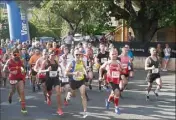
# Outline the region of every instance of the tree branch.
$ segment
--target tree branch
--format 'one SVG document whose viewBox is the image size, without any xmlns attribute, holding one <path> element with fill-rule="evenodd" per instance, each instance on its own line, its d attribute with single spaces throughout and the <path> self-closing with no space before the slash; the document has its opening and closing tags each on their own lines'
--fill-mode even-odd
<svg viewBox="0 0 176 120">
<path fill-rule="evenodd" d="M 72 30 L 74 30 L 74 28 L 70 21 L 64 16 L 61 14 L 59 14 L 69 25 Z"/>
<path fill-rule="evenodd" d="M 108 10 L 112 12 L 109 14 L 111 17 L 115 17 L 117 19 L 122 18 L 126 20 L 128 20 L 128 19 L 130 15 L 126 10 L 121 8 L 119 5 L 115 4 L 113 0 L 110 2 L 110 4 Z"/>
<path fill-rule="evenodd" d="M 124 3 L 125 1 L 124 8 L 126 8 L 128 10 L 131 16 L 132 17 L 136 17 L 137 15 L 132 5 L 132 4 L 131 0 L 125 0 Z"/>
</svg>

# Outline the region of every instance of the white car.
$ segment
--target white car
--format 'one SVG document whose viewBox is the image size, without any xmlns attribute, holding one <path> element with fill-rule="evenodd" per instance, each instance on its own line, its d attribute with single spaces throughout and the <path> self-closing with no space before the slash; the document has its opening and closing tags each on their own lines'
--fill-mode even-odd
<svg viewBox="0 0 176 120">
<path fill-rule="evenodd" d="M 83 41 L 83 37 L 82 34 L 75 34 L 74 37 L 74 41 L 80 41 L 78 42 Z"/>
</svg>

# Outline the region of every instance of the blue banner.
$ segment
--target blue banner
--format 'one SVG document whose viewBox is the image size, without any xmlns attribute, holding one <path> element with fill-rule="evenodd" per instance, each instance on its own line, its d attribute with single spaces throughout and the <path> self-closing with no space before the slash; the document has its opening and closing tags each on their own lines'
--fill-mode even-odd
<svg viewBox="0 0 176 120">
<path fill-rule="evenodd" d="M 13 0 L 6 0 L 7 10 L 8 14 L 9 30 L 10 36 L 10 40 L 16 41 L 19 40 L 20 42 L 24 42 L 28 40 L 29 40 L 28 31 L 28 24 L 27 17 L 26 13 L 22 12 L 19 7 L 17 3 Z"/>
<path fill-rule="evenodd" d="M 10 40 L 16 41 L 18 38 L 20 41 L 21 37 L 21 24 L 20 20 L 21 22 L 20 14 L 20 10 L 16 2 L 14 1 L 8 0 L 6 1 L 8 16 L 9 30 L 10 36 Z"/>
</svg>

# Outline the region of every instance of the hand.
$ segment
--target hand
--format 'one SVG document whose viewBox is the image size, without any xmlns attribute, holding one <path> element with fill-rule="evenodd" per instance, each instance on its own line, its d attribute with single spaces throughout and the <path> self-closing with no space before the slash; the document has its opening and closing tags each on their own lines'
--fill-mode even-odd
<svg viewBox="0 0 176 120">
<path fill-rule="evenodd" d="M 15 71 L 11 71 L 10 73 L 16 75 L 17 74 L 17 70 L 13 70 Z"/>
<path fill-rule="evenodd" d="M 99 77 L 99 81 L 102 81 L 104 79 L 101 77 Z"/>
<path fill-rule="evenodd" d="M 155 67 L 153 64 L 152 69 L 152 70 L 156 68 Z"/>
<path fill-rule="evenodd" d="M 52 66 L 48 67 L 48 71 L 51 71 L 52 68 L 50 67 Z"/>
</svg>

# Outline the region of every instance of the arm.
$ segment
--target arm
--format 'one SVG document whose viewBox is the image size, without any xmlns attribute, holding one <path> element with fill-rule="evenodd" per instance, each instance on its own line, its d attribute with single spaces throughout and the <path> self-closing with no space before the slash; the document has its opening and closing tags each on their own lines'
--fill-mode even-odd
<svg viewBox="0 0 176 120">
<path fill-rule="evenodd" d="M 49 69 L 45 69 L 46 65 L 47 65 L 46 61 L 43 61 L 42 66 L 41 64 L 41 69 L 39 69 L 39 73 L 44 73 L 49 71 Z"/>
<path fill-rule="evenodd" d="M 65 74 L 66 76 L 75 75 L 75 72 L 70 72 L 70 71 L 72 67 L 72 62 L 71 62 L 66 69 Z"/>
<path fill-rule="evenodd" d="M 102 71 L 105 70 L 106 67 L 108 63 L 108 61 L 106 62 L 100 67 L 99 72 L 99 79 L 103 78 L 102 77 Z"/>
<path fill-rule="evenodd" d="M 36 62 L 35 66 L 34 67 L 34 71 L 39 72 L 39 68 L 40 60 L 39 58 Z"/>
<path fill-rule="evenodd" d="M 9 61 L 11 60 L 8 60 L 5 64 L 3 68 L 3 72 L 7 70 L 9 66 Z M 10 71 L 10 70 L 9 69 L 9 71 Z"/>
</svg>

